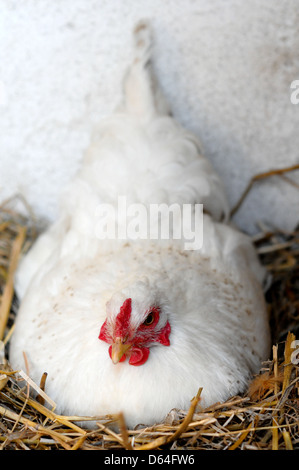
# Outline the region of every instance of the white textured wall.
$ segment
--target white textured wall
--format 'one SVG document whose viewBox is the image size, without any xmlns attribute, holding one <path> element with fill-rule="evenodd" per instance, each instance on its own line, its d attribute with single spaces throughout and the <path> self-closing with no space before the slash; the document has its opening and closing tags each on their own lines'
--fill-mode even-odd
<svg viewBox="0 0 299 470">
<path fill-rule="evenodd" d="M 236 202 L 251 176 L 259 172 L 299 163 L 299 106 L 290 102 L 290 83 L 299 77 L 299 2 L 294 0 L 33 0 L 0 0 L 0 201 L 17 192 L 23 193 L 38 215 L 48 218 L 55 217 L 60 190 L 74 173 L 88 142 L 93 125 L 104 115 L 109 113 L 119 101 L 122 76 L 131 56 L 131 29 L 138 19 L 146 17 L 151 18 L 155 36 L 154 60 L 158 77 L 178 119 L 201 138 L 207 155 L 223 178 L 232 205 Z M 255 221 L 262 220 L 290 230 L 299 220 L 299 189 L 276 177 L 256 185 L 237 215 L 236 222 L 245 230 L 255 232 Z M 290 175 L 299 184 L 299 176 L 297 172 Z"/>
</svg>

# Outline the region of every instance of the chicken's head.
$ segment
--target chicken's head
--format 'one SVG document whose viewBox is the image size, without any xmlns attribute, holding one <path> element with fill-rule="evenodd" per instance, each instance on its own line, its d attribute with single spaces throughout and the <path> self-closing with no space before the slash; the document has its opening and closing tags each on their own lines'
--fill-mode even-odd
<svg viewBox="0 0 299 470">
<path fill-rule="evenodd" d="M 152 305 L 147 308 L 143 308 L 139 305 L 135 306 L 134 311 L 132 311 L 134 303 L 131 298 L 126 298 L 117 310 L 113 312 L 113 308 L 108 309 L 107 313 L 107 317 L 100 330 L 99 339 L 109 344 L 109 354 L 114 364 L 125 361 L 128 357 L 129 364 L 137 366 L 144 364 L 149 357 L 151 345 L 160 344 L 166 347 L 170 345 L 169 337 L 171 329 L 166 315 L 162 313 L 160 305 Z"/>
</svg>

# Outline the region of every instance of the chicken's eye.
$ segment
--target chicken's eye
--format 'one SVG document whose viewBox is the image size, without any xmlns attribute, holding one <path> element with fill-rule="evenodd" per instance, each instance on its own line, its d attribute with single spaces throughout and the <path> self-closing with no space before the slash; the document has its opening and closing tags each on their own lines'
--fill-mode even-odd
<svg viewBox="0 0 299 470">
<path fill-rule="evenodd" d="M 152 310 L 151 313 L 150 311 L 147 317 L 143 323 L 146 327 L 147 326 L 151 325 L 154 321 L 155 318 L 154 313 Z"/>
</svg>

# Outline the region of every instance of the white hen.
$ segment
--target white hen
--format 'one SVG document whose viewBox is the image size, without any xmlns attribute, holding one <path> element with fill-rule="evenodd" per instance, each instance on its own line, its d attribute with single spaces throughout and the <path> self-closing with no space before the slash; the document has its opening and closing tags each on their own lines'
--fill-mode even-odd
<svg viewBox="0 0 299 470">
<path fill-rule="evenodd" d="M 136 56 L 125 79 L 124 101 L 120 109 L 97 128 L 81 170 L 64 195 L 60 218 L 38 240 L 22 261 L 17 274 L 16 287 L 21 301 L 10 349 L 10 362 L 14 368 L 23 368 L 23 350 L 28 360 L 31 377 L 38 383 L 43 373 L 47 372 L 46 392 L 57 404 L 58 410 L 65 414 L 95 416 L 123 412 L 130 428 L 139 423 L 150 424 L 162 420 L 172 408 L 187 409 L 198 390 L 202 386 L 201 405 L 206 406 L 242 391 L 267 355 L 269 346 L 269 330 L 261 284 L 263 272 L 249 238 L 220 220 L 228 215 L 228 207 L 221 183 L 208 162 L 200 153 L 197 140 L 176 123 L 169 114 L 167 105 L 153 76 L 150 64 L 150 34 L 146 23 L 140 23 L 135 29 Z M 100 239 L 96 227 L 99 220 L 99 207 L 106 202 L 117 209 L 120 195 L 125 197 L 127 204 L 142 203 L 146 209 L 153 203 L 203 204 L 207 213 L 203 217 L 203 245 L 201 249 L 186 250 L 183 239 Z M 117 220 L 122 230 L 127 221 Z"/>
</svg>

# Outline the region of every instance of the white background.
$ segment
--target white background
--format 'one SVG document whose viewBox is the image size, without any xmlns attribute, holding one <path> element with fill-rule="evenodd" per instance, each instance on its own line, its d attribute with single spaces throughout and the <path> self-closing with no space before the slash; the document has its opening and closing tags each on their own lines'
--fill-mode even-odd
<svg viewBox="0 0 299 470">
<path fill-rule="evenodd" d="M 110 113 L 119 102 L 122 78 L 131 57 L 131 30 L 140 18 L 151 18 L 155 38 L 154 61 L 156 72 L 176 118 L 201 139 L 206 154 L 222 177 L 232 206 L 236 203 L 251 177 L 258 173 L 299 163 L 299 106 L 291 103 L 291 82 L 299 77 L 299 2 L 294 0 L 37 0 L 0 0 L 0 201 L 19 192 L 25 196 L 38 216 L 50 220 L 56 217 L 60 191 L 75 172 L 89 141 L 93 126 L 103 116 Z M 256 233 L 258 220 L 290 231 L 299 221 L 299 189 L 279 177 L 273 177 L 255 186 L 235 217 L 236 222 L 243 230 Z M 288 175 L 299 184 L 299 171 Z"/>
</svg>

